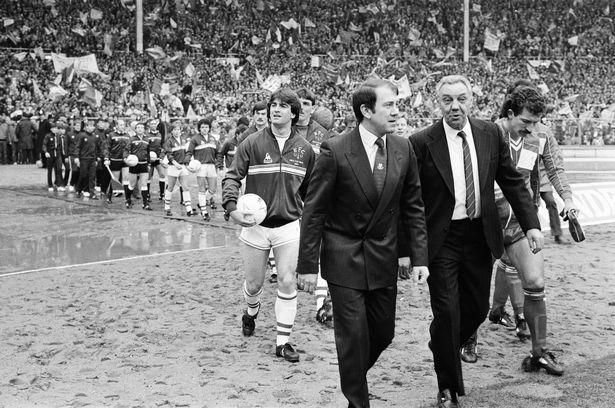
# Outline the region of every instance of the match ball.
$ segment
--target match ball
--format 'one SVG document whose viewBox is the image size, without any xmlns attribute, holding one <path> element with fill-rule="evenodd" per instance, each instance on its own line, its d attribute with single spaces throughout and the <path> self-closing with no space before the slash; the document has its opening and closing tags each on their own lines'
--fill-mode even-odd
<svg viewBox="0 0 615 408">
<path fill-rule="evenodd" d="M 136 155 L 130 154 L 132 155 L 128 155 L 125 160 L 124 160 L 127 166 L 132 167 L 136 166 L 138 163 L 138 158 Z"/>
<path fill-rule="evenodd" d="M 150 161 L 156 161 L 158 159 L 158 155 L 154 151 L 150 151 L 149 155 L 150 157 Z"/>
<path fill-rule="evenodd" d="M 249 221 L 252 217 L 256 224 L 260 224 L 265 218 L 267 214 L 267 205 L 265 201 L 259 196 L 253 193 L 249 193 L 244 195 L 240 196 L 237 202 L 237 209 L 242 212 L 246 214 L 246 217 Z"/>
<path fill-rule="evenodd" d="M 163 158 L 161 161 L 161 163 L 162 167 L 167 168 L 169 164 L 169 161 L 167 156 L 165 154 Z"/>
<path fill-rule="evenodd" d="M 201 167 L 201 162 L 195 159 L 191 159 L 187 167 L 188 171 L 194 173 L 199 171 Z"/>
<path fill-rule="evenodd" d="M 42 168 L 43 166 L 42 160 L 37 160 L 36 163 L 37 168 Z"/>
</svg>

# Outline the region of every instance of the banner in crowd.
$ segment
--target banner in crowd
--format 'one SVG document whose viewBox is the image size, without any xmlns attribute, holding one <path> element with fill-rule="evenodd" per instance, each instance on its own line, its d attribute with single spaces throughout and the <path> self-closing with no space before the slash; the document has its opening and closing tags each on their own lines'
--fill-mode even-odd
<svg viewBox="0 0 615 408">
<path fill-rule="evenodd" d="M 93 73 L 100 74 L 97 64 L 96 57 L 94 54 L 90 54 L 79 57 L 66 57 L 58 54 L 52 53 L 52 59 L 54 66 L 54 71 L 58 73 L 63 73 L 64 69 L 73 66 L 74 70 L 79 74 L 86 73 Z"/>
<path fill-rule="evenodd" d="M 615 222 L 615 183 L 611 182 L 601 182 L 597 183 L 572 184 L 572 188 L 574 201 L 580 210 L 578 219 L 582 226 Z M 549 229 L 549 215 L 543 202 L 539 210 L 539 216 L 541 223 L 541 229 L 545 230 Z M 557 194 L 553 194 L 560 210 L 564 208 L 563 202 Z M 562 229 L 567 224 L 562 222 Z"/>
<path fill-rule="evenodd" d="M 489 28 L 486 28 L 484 34 L 484 48 L 490 51 L 494 52 L 498 52 L 500 44 L 500 38 L 489 30 Z"/>
</svg>

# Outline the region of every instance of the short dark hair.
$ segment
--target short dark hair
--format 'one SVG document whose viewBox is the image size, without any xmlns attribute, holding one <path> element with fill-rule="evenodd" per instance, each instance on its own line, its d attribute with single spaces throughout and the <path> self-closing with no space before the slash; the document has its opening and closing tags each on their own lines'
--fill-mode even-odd
<svg viewBox="0 0 615 408">
<path fill-rule="evenodd" d="M 200 131 L 201 126 L 204 124 L 208 125 L 211 131 L 212 124 L 215 120 L 215 117 L 211 115 L 210 115 L 198 121 L 197 126 L 197 131 Z"/>
<path fill-rule="evenodd" d="M 300 99 L 306 99 L 311 101 L 314 106 L 316 102 L 316 98 L 314 93 L 308 89 L 306 88 L 299 88 L 301 89 L 297 90 L 297 94 Z"/>
<path fill-rule="evenodd" d="M 243 116 L 237 120 L 237 126 L 244 125 L 247 127 L 250 125 L 250 121 L 247 117 Z"/>
<path fill-rule="evenodd" d="M 531 114 L 543 114 L 546 110 L 546 102 L 544 97 L 543 97 L 538 89 L 532 86 L 520 85 L 513 89 L 511 93 L 507 95 L 500 111 L 500 118 L 504 118 L 508 116 L 508 111 L 511 110 L 515 116 L 519 115 L 525 107 Z"/>
<path fill-rule="evenodd" d="M 301 110 L 301 106 L 299 98 L 296 92 L 288 88 L 281 88 L 274 92 L 271 96 L 267 105 L 267 118 L 270 119 L 270 109 L 271 105 L 275 99 L 279 99 L 280 101 L 289 105 L 291 109 L 291 113 L 295 115 L 290 124 L 295 125 L 299 118 Z"/>
<path fill-rule="evenodd" d="M 357 90 L 352 94 L 352 104 L 354 113 L 358 123 L 361 123 L 364 117 L 360 107 L 364 105 L 371 110 L 373 110 L 377 100 L 376 89 L 382 87 L 387 87 L 394 91 L 398 95 L 398 89 L 396 85 L 389 81 L 375 78 L 369 78 L 361 84 Z"/>
<path fill-rule="evenodd" d="M 266 101 L 259 101 L 253 106 L 252 110 L 252 114 L 253 116 L 256 112 L 257 111 L 267 110 L 268 109 L 268 105 Z"/>
<path fill-rule="evenodd" d="M 520 79 L 516 81 L 509 85 L 506 91 L 506 95 L 508 95 L 512 93 L 517 87 L 522 86 L 535 87 L 535 86 L 530 80 L 524 79 Z"/>
</svg>

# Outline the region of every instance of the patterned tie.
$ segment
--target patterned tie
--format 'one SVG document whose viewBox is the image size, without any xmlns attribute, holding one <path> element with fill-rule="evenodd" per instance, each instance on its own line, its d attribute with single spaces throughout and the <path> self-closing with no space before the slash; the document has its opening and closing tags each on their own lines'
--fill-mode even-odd
<svg viewBox="0 0 615 408">
<path fill-rule="evenodd" d="M 379 196 L 380 195 L 384 186 L 386 177 L 386 165 L 387 161 L 386 152 L 384 145 L 384 142 L 381 137 L 378 137 L 375 143 L 378 147 L 375 158 L 373 173 L 374 179 Z"/>
<path fill-rule="evenodd" d="M 466 134 L 462 131 L 458 133 L 458 136 L 462 138 L 462 145 L 464 160 L 464 167 L 466 190 L 466 209 L 468 217 L 472 219 L 476 217 L 476 203 L 473 172 L 470 150 L 466 138 Z"/>
</svg>

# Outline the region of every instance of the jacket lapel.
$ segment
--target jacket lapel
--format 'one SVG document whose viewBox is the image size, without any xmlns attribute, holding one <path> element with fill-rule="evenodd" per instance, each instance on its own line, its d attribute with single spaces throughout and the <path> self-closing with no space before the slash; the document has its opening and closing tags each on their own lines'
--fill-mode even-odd
<svg viewBox="0 0 615 408">
<path fill-rule="evenodd" d="M 350 140 L 350 151 L 346 153 L 347 159 L 360 187 L 373 209 L 377 207 L 379 199 L 368 158 L 362 143 L 358 128 L 355 128 L 349 136 Z"/>
<path fill-rule="evenodd" d="M 490 149 L 490 144 L 488 138 L 491 136 L 485 132 L 483 126 L 476 122 L 470 119 L 470 123 L 476 151 L 478 163 L 479 177 L 480 187 L 479 191 L 482 191 L 485 186 L 486 176 L 488 171 L 491 154 Z"/>
<path fill-rule="evenodd" d="M 454 197 L 454 184 L 451 164 L 447 141 L 442 121 L 441 119 L 435 126 L 431 141 L 427 143 L 427 145 L 433 159 L 435 166 L 440 173 L 447 187 Z"/>
</svg>

